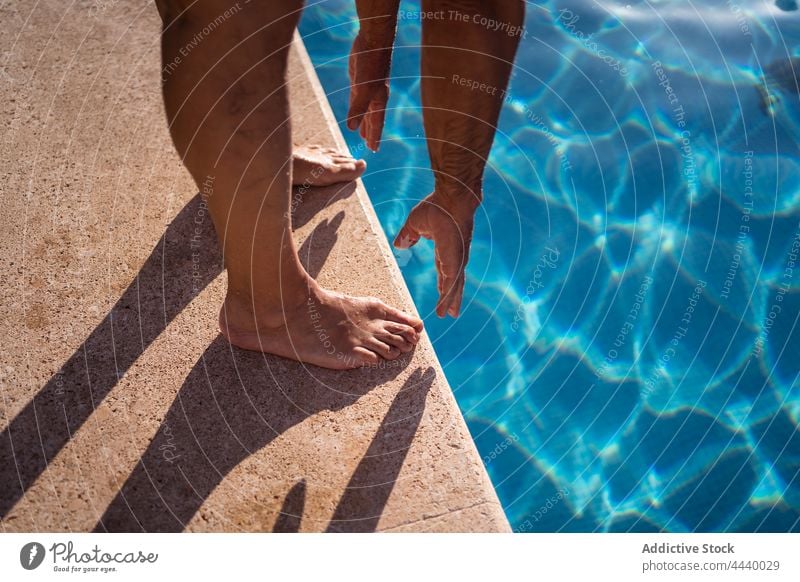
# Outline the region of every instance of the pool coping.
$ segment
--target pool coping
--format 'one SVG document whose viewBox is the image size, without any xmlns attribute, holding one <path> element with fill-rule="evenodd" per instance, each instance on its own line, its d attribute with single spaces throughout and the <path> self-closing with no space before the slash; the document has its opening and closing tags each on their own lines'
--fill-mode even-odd
<svg viewBox="0 0 800 582">
<path fill-rule="evenodd" d="M 386 531 L 468 531 L 475 526 L 471 523 L 477 515 L 482 515 L 489 527 L 477 527 L 481 531 L 510 532 L 510 526 L 492 485 L 456 400 L 426 333 L 422 339 L 429 351 L 425 363 L 437 370 L 450 418 L 446 421 L 456 426 L 459 438 L 466 442 L 465 455 L 471 457 L 470 461 L 480 467 L 474 477 L 478 485 L 483 490 L 487 500 L 474 505 L 453 509 L 442 515 L 415 517 L 408 523 L 390 528 Z M 360 179 L 355 192 L 365 219 L 370 225 L 375 244 L 380 250 L 385 260 L 385 269 L 398 293 L 403 296 L 405 305 L 413 304 L 410 293 L 367 192 Z M 336 144 L 343 151 L 347 151 L 348 147 L 299 32 L 296 31 L 293 50 L 308 79 L 315 96 L 319 109 Z"/>
<path fill-rule="evenodd" d="M 5 66 L 0 95 L 10 107 L 9 129 L 0 140 L 0 157 L 10 169 L 0 212 L 0 262 L 6 275 L 0 283 L 0 332 L 7 341 L 0 377 L 0 531 L 179 531 L 202 532 L 322 531 L 507 532 L 511 530 L 427 334 L 413 353 L 381 368 L 336 372 L 230 347 L 218 333 L 217 315 L 226 290 L 215 236 L 201 197 L 171 144 L 161 98 L 160 21 L 156 9 L 125 0 L 91 18 L 54 0 L 41 0 L 21 19 L 6 19 L 0 26 L 17 43 Z M 410 295 L 364 187 L 360 182 L 322 188 L 294 189 L 293 236 L 305 265 L 323 286 L 345 293 L 376 296 L 392 305 L 416 312 Z M 295 142 L 347 147 L 300 38 L 296 36 L 290 55 L 289 80 Z M 41 51 L 57 32 L 59 50 Z"/>
</svg>

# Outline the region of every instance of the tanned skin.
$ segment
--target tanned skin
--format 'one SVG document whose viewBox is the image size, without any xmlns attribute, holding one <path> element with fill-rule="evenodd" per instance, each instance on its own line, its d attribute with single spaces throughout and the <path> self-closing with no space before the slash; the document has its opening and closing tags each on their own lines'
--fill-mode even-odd
<svg viewBox="0 0 800 582">
<path fill-rule="evenodd" d="M 524 21 L 524 3 L 520 0 L 423 0 L 422 12 L 442 14 L 442 18 L 424 18 L 422 24 L 422 99 L 425 133 L 435 181 L 434 191 L 412 210 L 393 244 L 399 248 L 410 248 L 423 237 L 434 241 L 439 295 L 436 311 L 439 316 L 458 316 L 461 306 L 475 213 L 483 198 L 483 176 Z M 351 93 L 348 127 L 359 130 L 371 149 L 378 150 L 388 98 L 388 82 L 391 56 L 397 23 L 398 2 L 394 0 L 357 0 L 360 31 L 354 42 L 350 59 Z M 471 91 L 453 79 L 474 79 L 496 90 L 490 91 Z M 479 23 L 488 21 L 504 23 L 498 31 Z"/>
<path fill-rule="evenodd" d="M 164 79 L 163 92 L 169 126 L 176 149 L 199 188 L 212 177 L 213 193 L 208 199 L 209 211 L 221 242 L 228 284 L 219 319 L 221 331 L 232 344 L 245 349 L 262 351 L 329 368 L 342 369 L 373 365 L 412 350 L 422 330 L 421 320 L 372 298 L 351 297 L 322 288 L 302 267 L 292 237 L 290 203 L 292 182 L 301 183 L 311 174 L 320 183 L 354 178 L 363 171 L 363 163 L 332 151 L 312 147 L 293 152 L 286 73 L 289 47 L 304 4 L 299 0 L 272 0 L 246 3 L 188 51 L 181 52 L 203 29 L 232 7 L 231 0 L 157 0 L 163 22 L 162 53 L 164 63 L 180 62 Z M 320 340 L 320 329 L 325 333 L 326 342 Z M 313 172 L 321 164 L 325 171 Z"/>
</svg>

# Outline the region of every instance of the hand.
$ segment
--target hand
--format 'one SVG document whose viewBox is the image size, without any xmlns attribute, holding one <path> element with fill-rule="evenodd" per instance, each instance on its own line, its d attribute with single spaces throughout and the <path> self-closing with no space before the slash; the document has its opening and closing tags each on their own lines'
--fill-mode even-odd
<svg viewBox="0 0 800 582">
<path fill-rule="evenodd" d="M 350 100 L 347 125 L 350 130 L 360 129 L 360 134 L 372 151 L 378 151 L 385 118 L 385 111 L 389 96 L 389 77 L 393 39 L 388 39 L 388 46 L 370 47 L 360 31 L 353 44 L 349 58 Z"/>
<path fill-rule="evenodd" d="M 463 198 L 455 202 L 434 192 L 413 208 L 409 215 L 405 224 L 395 239 L 394 244 L 397 248 L 406 249 L 416 244 L 421 236 L 434 241 L 439 297 L 435 313 L 441 318 L 448 314 L 455 318 L 459 315 L 465 281 L 465 269 L 468 261 L 474 221 L 475 205 Z"/>
</svg>

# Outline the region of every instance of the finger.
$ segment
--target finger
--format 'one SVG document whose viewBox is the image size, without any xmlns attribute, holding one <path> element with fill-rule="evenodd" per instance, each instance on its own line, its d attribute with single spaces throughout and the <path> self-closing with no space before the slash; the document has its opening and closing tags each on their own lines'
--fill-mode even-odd
<svg viewBox="0 0 800 582">
<path fill-rule="evenodd" d="M 441 278 L 440 297 L 437 306 L 437 316 L 442 317 L 448 314 L 458 293 L 459 286 L 463 283 L 465 264 L 465 249 L 460 237 L 449 236 L 443 241 L 437 241 L 435 248 L 436 266 Z"/>
<path fill-rule="evenodd" d="M 469 255 L 471 240 L 471 233 L 468 233 L 467 238 L 463 239 L 458 256 L 458 268 L 459 272 L 453 290 L 453 295 L 447 312 L 453 317 L 458 317 L 460 312 L 462 303 L 466 277 L 466 271 Z"/>
<path fill-rule="evenodd" d="M 455 318 L 459 315 L 463 298 L 463 294 L 465 283 L 465 276 L 462 272 L 462 274 L 458 281 L 454 287 L 454 292 L 448 308 L 448 314 Z"/>
<path fill-rule="evenodd" d="M 443 269 L 439 255 L 435 253 L 435 263 L 437 274 L 437 291 L 440 299 L 440 301 L 444 294 L 443 290 L 444 282 L 444 278 L 445 278 Z"/>
<path fill-rule="evenodd" d="M 453 317 L 457 317 L 460 310 L 461 300 L 463 293 L 464 278 L 462 274 L 455 278 L 445 277 L 445 281 L 443 285 L 444 291 L 437 304 L 437 316 L 442 317 L 449 315 Z"/>
<path fill-rule="evenodd" d="M 368 115 L 369 123 L 367 133 L 367 145 L 372 151 L 377 152 L 379 148 L 385 121 L 386 107 L 388 100 L 380 98 L 372 101 L 370 105 Z"/>
<path fill-rule="evenodd" d="M 347 126 L 350 130 L 354 130 L 358 129 L 364 116 L 367 112 L 372 95 L 370 85 L 359 78 L 359 64 L 363 65 L 363 60 L 360 64 L 361 57 L 360 53 L 363 47 L 363 42 L 359 34 L 353 43 L 348 61 L 348 74 L 350 82 L 349 108 L 347 119 Z"/>
<path fill-rule="evenodd" d="M 438 317 L 443 318 L 447 314 L 447 310 L 449 306 L 447 302 L 447 294 L 442 292 L 443 283 L 440 287 L 440 293 L 439 298 L 437 302 L 436 309 L 436 313 Z"/>
<path fill-rule="evenodd" d="M 351 86 L 350 93 L 350 98 L 347 125 L 350 130 L 354 130 L 358 128 L 367 112 L 371 101 L 371 93 L 367 85 L 361 86 Z"/>
<path fill-rule="evenodd" d="M 396 248 L 401 249 L 407 249 L 415 245 L 419 241 L 421 234 L 412 226 L 408 220 L 396 237 L 393 243 Z"/>
<path fill-rule="evenodd" d="M 453 301 L 457 287 L 457 279 L 443 275 L 439 299 L 437 303 L 436 312 L 439 317 L 444 317 L 449 314 Z"/>
<path fill-rule="evenodd" d="M 358 128 L 364 115 L 367 111 L 371 98 L 371 92 L 367 84 L 358 84 L 358 50 L 356 41 L 352 47 L 348 64 L 350 84 L 349 107 L 347 119 L 347 125 L 350 130 L 354 130 Z"/>
<path fill-rule="evenodd" d="M 439 297 L 438 298 L 436 308 L 436 315 L 441 318 L 445 316 L 449 305 L 447 302 L 448 277 L 444 266 L 438 253 L 435 253 L 435 259 L 437 274 L 437 289 Z"/>
</svg>

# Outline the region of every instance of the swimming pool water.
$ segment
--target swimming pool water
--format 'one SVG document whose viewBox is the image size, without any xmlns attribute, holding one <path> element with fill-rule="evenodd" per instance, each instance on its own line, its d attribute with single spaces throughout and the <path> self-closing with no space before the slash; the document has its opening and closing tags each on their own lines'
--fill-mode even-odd
<svg viewBox="0 0 800 582">
<path fill-rule="evenodd" d="M 395 254 L 511 524 L 518 531 L 800 531 L 800 207 L 800 103 L 793 70 L 800 78 L 800 15 L 794 2 L 757 0 L 663 0 L 635 1 L 552 0 L 527 4 L 526 23 L 486 176 L 485 199 L 477 218 L 462 315 L 456 320 L 435 317 L 436 288 L 432 246 L 427 242 Z M 380 153 L 369 153 L 355 134 L 341 127 L 353 151 L 367 160 L 366 185 L 387 235 L 392 239 L 412 206 L 432 190 L 419 98 L 419 3 L 403 2 L 392 72 L 392 94 Z M 357 26 L 352 0 L 327 0 L 307 5 L 300 31 L 339 121 L 346 117 L 348 96 L 347 57 Z"/>
</svg>

